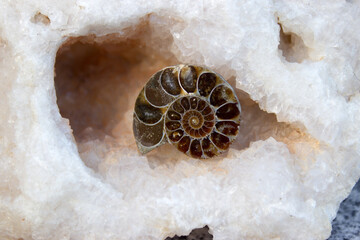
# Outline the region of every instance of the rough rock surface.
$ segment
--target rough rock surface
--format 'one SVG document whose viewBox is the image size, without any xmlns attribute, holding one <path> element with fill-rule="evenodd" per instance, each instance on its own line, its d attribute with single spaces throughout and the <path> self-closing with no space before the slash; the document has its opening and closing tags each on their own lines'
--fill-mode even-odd
<svg viewBox="0 0 360 240">
<path fill-rule="evenodd" d="M 335 217 L 339 204 L 349 193 L 360 175 L 360 34 L 359 1 L 188 1 L 120 1 L 80 0 L 44 1 L 1 0 L 0 5 L 0 99 L 1 162 L 0 173 L 0 239 L 162 239 L 189 234 L 192 229 L 207 225 L 215 240 L 230 239 L 327 239 L 331 232 L 331 222 Z M 187 158 L 167 144 L 144 156 L 139 155 L 132 134 L 132 112 L 136 95 L 150 76 L 163 67 L 179 63 L 205 65 L 223 75 L 235 87 L 242 106 L 242 125 L 238 139 L 226 154 L 209 161 L 201 161 Z"/>
</svg>

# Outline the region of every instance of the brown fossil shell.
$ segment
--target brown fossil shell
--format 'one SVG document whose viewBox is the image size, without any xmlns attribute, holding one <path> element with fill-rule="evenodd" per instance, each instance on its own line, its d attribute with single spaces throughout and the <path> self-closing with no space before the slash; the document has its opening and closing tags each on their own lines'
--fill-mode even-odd
<svg viewBox="0 0 360 240">
<path fill-rule="evenodd" d="M 194 158 L 209 158 L 218 155 L 227 150 L 238 134 L 240 123 L 241 106 L 231 86 L 218 74 L 204 67 L 180 64 L 182 65 L 167 67 L 159 71 L 153 75 L 141 91 L 136 101 L 135 105 L 133 121 L 133 128 L 134 134 L 139 151 L 144 154 L 161 145 L 168 142 L 175 146 L 178 150 Z"/>
</svg>

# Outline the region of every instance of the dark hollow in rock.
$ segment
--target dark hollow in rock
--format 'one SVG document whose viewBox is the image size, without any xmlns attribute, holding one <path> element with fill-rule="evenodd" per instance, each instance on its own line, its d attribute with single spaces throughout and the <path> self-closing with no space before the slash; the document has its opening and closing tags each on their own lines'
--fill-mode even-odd
<svg viewBox="0 0 360 240">
<path fill-rule="evenodd" d="M 45 15 L 40 12 L 38 12 L 32 17 L 31 22 L 32 22 L 36 24 L 39 24 L 40 23 L 44 25 L 49 25 L 51 22 L 49 17 Z"/>
<path fill-rule="evenodd" d="M 58 50 L 55 63 L 55 86 L 58 104 L 61 115 L 69 120 L 76 140 L 81 140 L 82 133 L 85 129 L 90 127 L 95 130 L 113 136 L 114 127 L 124 118 L 124 113 L 134 108 L 137 93 L 141 90 L 152 75 L 162 68 L 176 64 L 176 58 L 169 52 L 162 52 L 152 39 L 154 34 L 148 20 L 144 19 L 136 25 L 124 30 L 122 35 L 114 34 L 98 37 L 94 35 L 90 35 L 73 38 L 69 38 Z M 171 43 L 168 36 L 164 36 L 162 49 L 166 49 L 165 42 Z"/>
<path fill-rule="evenodd" d="M 164 240 L 212 240 L 213 238 L 213 237 L 209 232 L 209 228 L 210 227 L 206 226 L 202 228 L 197 228 L 192 230 L 188 236 L 179 236 L 175 235 L 174 237 L 168 237 Z"/>
<path fill-rule="evenodd" d="M 279 24 L 280 28 L 280 39 L 278 47 L 282 52 L 282 54 L 287 62 L 292 62 L 300 63 L 304 60 L 308 58 L 308 49 L 301 37 L 294 33 L 290 32 L 284 32 L 283 27 L 280 22 Z"/>
</svg>

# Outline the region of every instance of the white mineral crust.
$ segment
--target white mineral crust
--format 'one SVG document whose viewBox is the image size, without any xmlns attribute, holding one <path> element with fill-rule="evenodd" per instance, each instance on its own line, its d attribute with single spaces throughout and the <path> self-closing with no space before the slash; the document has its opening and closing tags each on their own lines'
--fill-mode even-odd
<svg viewBox="0 0 360 240">
<path fill-rule="evenodd" d="M 326 239 L 331 233 L 331 224 L 340 203 L 348 194 L 360 175 L 360 1 L 242 1 L 82 0 L 47 1 L 1 0 L 0 5 L 0 117 L 1 121 L 0 210 L 0 239 L 87 239 L 164 239 L 168 236 L 188 234 L 192 229 L 208 225 L 215 239 Z M 132 114 L 135 98 L 142 86 L 153 73 L 169 64 L 188 63 L 205 65 L 223 75 L 237 90 L 243 108 L 240 134 L 228 153 L 209 161 L 190 159 L 166 144 L 143 157 L 138 153 L 132 133 Z M 91 69 L 77 60 L 80 46 L 86 46 L 93 51 L 100 49 Z M 94 124 L 105 110 L 109 118 L 96 128 Z M 111 60 L 106 53 L 126 60 Z M 87 96 L 94 101 L 79 101 L 81 96 Z M 54 74 L 55 61 L 61 65 Z M 113 48 L 107 48 L 112 41 L 116 42 Z M 119 67 L 122 73 L 116 78 Z M 96 96 L 86 94 L 96 91 Z"/>
</svg>

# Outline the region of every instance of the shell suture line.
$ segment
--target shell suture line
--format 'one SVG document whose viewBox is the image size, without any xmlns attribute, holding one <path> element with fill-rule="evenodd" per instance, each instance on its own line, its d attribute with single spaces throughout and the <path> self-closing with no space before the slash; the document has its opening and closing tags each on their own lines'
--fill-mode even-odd
<svg viewBox="0 0 360 240">
<path fill-rule="evenodd" d="M 136 116 L 137 120 L 138 120 L 142 123 L 149 126 L 153 126 L 161 122 L 162 120 L 163 118 L 164 120 L 164 116 L 161 117 L 157 122 L 153 123 L 146 123 L 139 118 L 135 110 L 134 113 Z"/>
<path fill-rule="evenodd" d="M 144 98 L 148 101 L 149 105 L 150 105 L 157 108 L 165 108 L 168 104 L 161 106 L 157 106 L 151 103 L 148 99 L 146 93 L 146 87 L 144 90 Z M 167 94 L 166 91 L 165 93 Z M 170 95 L 169 93 L 168 95 Z"/>
<path fill-rule="evenodd" d="M 174 95 L 165 90 L 165 87 L 164 89 L 161 79 L 162 81 L 162 78 L 164 71 L 162 71 L 159 77 L 159 84 L 162 90 L 167 94 L 175 98 L 179 96 L 180 94 L 181 96 L 181 93 L 177 95 Z M 169 69 L 172 67 L 168 67 L 165 69 Z M 164 107 L 168 105 L 167 103 Z"/>
</svg>

